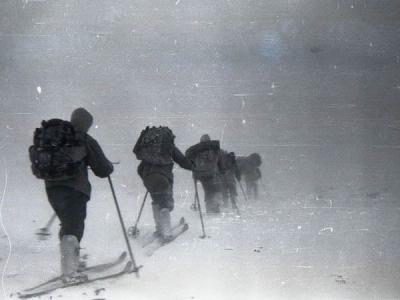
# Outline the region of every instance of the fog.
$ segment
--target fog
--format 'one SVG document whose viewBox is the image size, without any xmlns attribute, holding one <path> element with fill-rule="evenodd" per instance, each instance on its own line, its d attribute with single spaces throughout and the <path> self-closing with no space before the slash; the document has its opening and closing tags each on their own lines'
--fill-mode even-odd
<svg viewBox="0 0 400 300">
<path fill-rule="evenodd" d="M 223 148 L 241 155 L 259 152 L 263 159 L 263 204 L 268 210 L 283 209 L 290 215 L 303 215 L 298 209 L 311 207 L 326 208 L 316 219 L 350 231 L 357 221 L 370 232 L 348 251 L 359 258 L 354 276 L 363 275 L 363 289 L 375 281 L 376 269 L 380 279 L 369 296 L 379 299 L 385 289 L 392 300 L 400 296 L 396 282 L 400 279 L 399 261 L 400 131 L 400 3 L 396 0 L 226 0 L 222 1 L 160 0 L 99 0 L 95 1 L 59 0 L 1 0 L 0 7 L 0 140 L 1 167 L 0 186 L 5 187 L 2 200 L 2 235 L 0 246 L 0 266 L 4 265 L 9 247 L 7 236 L 16 244 L 26 237 L 27 226 L 39 227 L 51 213 L 42 184 L 31 173 L 27 150 L 32 141 L 33 131 L 43 119 L 58 118 L 68 119 L 73 109 L 83 106 L 94 115 L 95 125 L 90 132 L 99 142 L 110 159 L 121 162 L 113 176 L 123 205 L 136 211 L 136 197 L 145 191 L 135 170 L 138 164 L 131 150 L 141 130 L 147 125 L 167 125 L 174 131 L 178 148 L 184 151 L 205 133 L 220 141 Z M 192 190 L 190 174 L 176 169 L 176 202 L 186 190 Z M 110 191 L 105 183 L 93 178 L 96 196 Z M 339 254 L 350 242 L 345 238 L 336 240 Z M 331 257 L 334 263 L 348 265 L 351 258 Z M 362 218 L 346 220 L 349 210 Z M 359 216 L 365 210 L 369 217 Z"/>
</svg>

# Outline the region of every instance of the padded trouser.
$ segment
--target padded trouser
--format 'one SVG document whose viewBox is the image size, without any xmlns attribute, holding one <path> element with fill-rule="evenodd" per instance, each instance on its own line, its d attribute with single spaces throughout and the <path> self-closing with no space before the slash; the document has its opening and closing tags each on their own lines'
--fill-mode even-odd
<svg viewBox="0 0 400 300">
<path fill-rule="evenodd" d="M 220 211 L 220 205 L 219 201 L 222 196 L 222 192 L 221 183 L 214 178 L 207 178 L 205 179 L 200 179 L 200 181 L 202 185 L 204 190 L 206 211 L 208 213 L 219 213 Z"/>
<path fill-rule="evenodd" d="M 249 198 L 258 199 L 258 185 L 257 181 L 246 181 L 246 192 Z"/>
<path fill-rule="evenodd" d="M 174 206 L 174 201 L 173 197 L 172 184 L 170 184 L 166 190 L 159 192 L 150 192 L 150 194 L 152 198 L 152 204 L 154 204 L 158 205 L 160 209 L 168 208 L 171 212 L 173 210 Z"/>
<path fill-rule="evenodd" d="M 156 230 L 156 234 L 159 234 L 164 240 L 168 240 L 171 235 L 171 218 L 170 213 L 174 207 L 174 202 L 172 188 L 172 184 L 169 183 L 166 189 L 159 192 L 150 192 L 152 199 L 152 207 Z"/>
<path fill-rule="evenodd" d="M 233 208 L 237 207 L 236 206 L 236 199 L 238 194 L 237 193 L 236 185 L 235 181 L 228 180 L 224 180 L 223 182 L 222 193 L 223 198 L 224 206 L 228 206 L 230 200 L 231 203 Z"/>
<path fill-rule="evenodd" d="M 73 189 L 69 187 L 59 186 L 47 189 L 48 200 L 58 217 L 61 223 L 59 234 L 60 241 L 64 235 L 74 235 L 78 240 L 79 243 L 83 236 L 85 224 L 84 223 L 86 216 L 87 201 L 89 200 L 89 196 Z"/>
</svg>

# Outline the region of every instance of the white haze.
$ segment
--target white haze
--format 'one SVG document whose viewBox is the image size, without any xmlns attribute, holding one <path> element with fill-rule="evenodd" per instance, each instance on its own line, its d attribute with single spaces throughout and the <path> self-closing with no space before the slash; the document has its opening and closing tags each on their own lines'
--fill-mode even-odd
<svg viewBox="0 0 400 300">
<path fill-rule="evenodd" d="M 32 141 L 33 130 L 42 120 L 57 117 L 67 119 L 74 108 L 84 106 L 94 115 L 95 123 L 90 132 L 100 143 L 110 160 L 121 161 L 112 175 L 126 222 L 132 226 L 145 190 L 136 172 L 137 163 L 131 151 L 140 130 L 147 125 L 166 125 L 174 130 L 178 147 L 183 151 L 206 133 L 221 141 L 222 147 L 241 155 L 259 152 L 263 159 L 263 184 L 261 201 L 247 204 L 239 197 L 243 218 L 206 218 L 211 239 L 199 240 L 200 230 L 198 216 L 189 209 L 194 196 L 190 173 L 176 168 L 174 220 L 183 214 L 189 221 L 190 231 L 148 259 L 133 242 L 138 261 L 143 266 L 141 280 L 130 276 L 106 283 L 56 292 L 66 299 L 93 299 L 95 288 L 106 286 L 106 299 L 400 299 L 400 258 L 399 209 L 400 183 L 400 5 L 397 0 L 330 1 L 308 0 L 223 0 L 219 1 L 121 0 L 80 1 L 76 0 L 2 0 L 0 4 L 0 185 L 2 189 L 0 240 L 1 299 L 58 273 L 57 225 L 53 227 L 51 240 L 38 242 L 33 232 L 46 223 L 52 212 L 47 202 L 43 184 L 31 174 L 27 150 Z M 92 178 L 93 194 L 88 210 L 87 226 L 82 245 L 91 263 L 106 261 L 125 249 L 107 181 Z M 147 206 L 142 225 L 143 231 L 152 231 L 151 213 Z"/>
</svg>

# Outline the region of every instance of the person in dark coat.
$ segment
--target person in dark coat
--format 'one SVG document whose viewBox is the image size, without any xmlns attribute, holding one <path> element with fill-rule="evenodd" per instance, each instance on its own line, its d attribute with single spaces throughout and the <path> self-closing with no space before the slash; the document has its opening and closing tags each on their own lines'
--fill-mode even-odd
<svg viewBox="0 0 400 300">
<path fill-rule="evenodd" d="M 262 162 L 261 157 L 258 153 L 254 153 L 246 157 L 237 158 L 237 164 L 241 174 L 244 179 L 246 186 L 246 193 L 249 198 L 258 199 L 259 194 L 258 191 L 258 186 L 262 176 L 260 169 Z"/>
<path fill-rule="evenodd" d="M 174 144 L 169 158 L 167 159 L 165 164 L 156 164 L 145 159 L 142 160 L 138 167 L 137 171 L 142 180 L 144 185 L 152 198 L 152 208 L 155 225 L 155 230 L 154 235 L 167 243 L 172 237 L 171 224 L 171 213 L 174 208 L 173 187 L 174 178 L 173 175 L 173 170 L 174 162 L 178 164 L 181 168 L 188 170 L 192 170 L 192 164 Z M 135 146 L 134 152 L 139 160 L 138 154 L 140 146 Z"/>
<path fill-rule="evenodd" d="M 221 151 L 219 141 L 211 140 L 209 135 L 205 134 L 200 139 L 200 143 L 192 146 L 186 151 L 186 155 L 194 164 L 193 176 L 196 185 L 197 179 L 201 182 L 204 192 L 204 198 L 206 210 L 207 213 L 220 213 L 220 205 L 222 201 L 222 186 L 221 169 L 222 171 L 221 162 Z"/>
<path fill-rule="evenodd" d="M 113 165 L 105 156 L 97 141 L 87 133 L 93 122 L 93 118 L 91 114 L 83 108 L 79 108 L 74 110 L 71 116 L 71 122 L 76 132 L 76 136 L 80 146 L 85 147 L 86 155 L 80 167 L 80 171 L 78 175 L 72 179 L 55 181 L 44 181 L 49 202 L 59 219 L 61 227 L 59 232 L 61 259 L 61 271 L 65 281 L 76 280 L 85 275 L 77 273 L 79 261 L 79 245 L 84 233 L 84 224 L 86 216 L 87 203 L 90 199 L 91 193 L 91 185 L 88 178 L 88 166 L 92 170 L 95 175 L 101 178 L 109 176 L 113 171 Z"/>
<path fill-rule="evenodd" d="M 221 165 L 222 167 L 221 173 L 222 183 L 222 191 L 224 207 L 227 208 L 230 202 L 233 209 L 238 209 L 237 204 L 237 197 L 236 180 L 241 181 L 241 176 L 240 171 L 236 163 L 236 158 L 233 152 L 222 151 Z"/>
</svg>

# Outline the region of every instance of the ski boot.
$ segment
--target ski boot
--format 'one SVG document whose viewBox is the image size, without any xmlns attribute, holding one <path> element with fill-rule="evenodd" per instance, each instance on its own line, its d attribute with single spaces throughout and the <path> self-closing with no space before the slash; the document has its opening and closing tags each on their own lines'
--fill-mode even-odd
<svg viewBox="0 0 400 300">
<path fill-rule="evenodd" d="M 160 221 L 161 237 L 161 241 L 164 243 L 170 242 L 173 238 L 171 226 L 171 220 L 170 211 L 168 208 L 164 208 L 160 210 Z"/>
<path fill-rule="evenodd" d="M 157 204 L 152 204 L 153 218 L 154 218 L 155 226 L 155 230 L 153 233 L 153 237 L 157 238 L 161 238 L 162 237 L 162 233 L 161 216 L 161 210 L 159 205 Z"/>
<path fill-rule="evenodd" d="M 61 261 L 62 282 L 65 284 L 72 284 L 85 281 L 88 279 L 87 275 L 78 271 L 79 265 L 79 241 L 75 236 L 71 235 L 64 235 L 62 238 L 60 243 Z"/>
<path fill-rule="evenodd" d="M 84 282 L 88 280 L 88 276 L 86 274 L 78 272 L 74 272 L 74 273 L 67 275 L 63 275 L 62 277 L 62 281 L 63 283 L 69 285 Z"/>
</svg>

